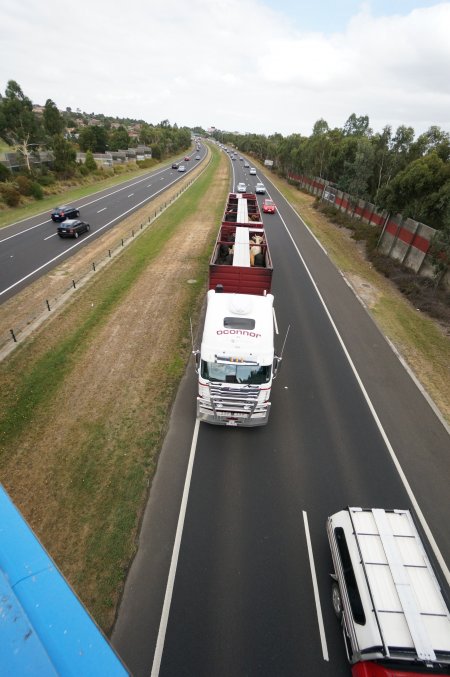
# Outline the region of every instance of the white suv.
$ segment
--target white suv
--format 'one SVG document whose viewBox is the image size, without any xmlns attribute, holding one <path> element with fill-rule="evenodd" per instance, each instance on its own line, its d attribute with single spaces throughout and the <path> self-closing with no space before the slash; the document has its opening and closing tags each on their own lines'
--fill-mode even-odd
<svg viewBox="0 0 450 677">
<path fill-rule="evenodd" d="M 406 510 L 348 508 L 328 517 L 327 530 L 334 567 L 332 590 L 332 600 L 335 613 L 341 622 L 348 659 L 353 666 L 352 673 L 355 677 L 393 677 L 411 672 L 415 675 L 450 675 L 450 615 L 436 577 L 410 513 Z"/>
<path fill-rule="evenodd" d="M 247 189 L 246 184 L 242 182 L 239 182 L 237 186 L 237 192 L 240 193 L 245 193 Z"/>
<path fill-rule="evenodd" d="M 251 167 L 249 171 L 249 174 L 252 175 L 256 175 L 256 168 L 252 167 Z"/>
</svg>

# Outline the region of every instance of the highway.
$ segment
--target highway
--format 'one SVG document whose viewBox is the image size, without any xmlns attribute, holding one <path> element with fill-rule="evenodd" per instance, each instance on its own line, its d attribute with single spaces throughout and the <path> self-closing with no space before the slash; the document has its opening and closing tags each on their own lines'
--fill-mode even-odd
<svg viewBox="0 0 450 677">
<path fill-rule="evenodd" d="M 325 529 L 326 517 L 348 505 L 412 509 L 421 532 L 431 537 L 430 556 L 444 567 L 450 562 L 449 501 L 448 480 L 450 476 L 449 434 L 441 421 L 319 243 L 266 175 L 250 176 L 240 160 L 232 162 L 233 188 L 242 180 L 253 193 L 256 182 L 263 181 L 279 209 L 275 215 L 263 215 L 274 267 L 274 285 L 278 352 L 289 324 L 290 329 L 282 367 L 272 391 L 272 409 L 267 427 L 233 430 L 196 422 L 196 376 L 191 363 L 181 383 L 142 524 L 139 548 L 128 577 L 111 642 L 133 675 L 214 677 L 263 676 L 339 677 L 350 674 L 342 634 L 331 607 L 331 560 Z M 448 571 L 437 570 L 448 601 Z"/>
<path fill-rule="evenodd" d="M 202 161 L 207 153 L 203 144 L 199 152 L 189 151 L 190 161 L 182 162 L 186 168 L 186 173 L 180 173 L 171 167 L 159 168 L 115 186 L 95 193 L 85 197 L 76 204 L 80 211 L 80 219 L 90 224 L 91 230 L 77 239 L 69 238 L 60 238 L 55 230 L 59 224 L 52 221 L 48 211 L 0 229 L 0 303 L 11 297 L 31 282 L 47 272 L 77 251 L 131 214 L 145 205 L 158 195 L 192 171 L 199 162 L 194 159 L 198 153 Z"/>
</svg>

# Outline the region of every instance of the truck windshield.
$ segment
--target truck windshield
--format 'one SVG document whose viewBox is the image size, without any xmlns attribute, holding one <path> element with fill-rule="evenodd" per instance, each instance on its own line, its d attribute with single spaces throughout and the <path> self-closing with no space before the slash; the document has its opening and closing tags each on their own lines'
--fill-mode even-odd
<svg viewBox="0 0 450 677">
<path fill-rule="evenodd" d="M 228 364 L 221 364 L 213 362 L 207 362 L 202 359 L 201 366 L 201 376 L 210 381 L 226 383 L 233 383 L 255 385 L 268 383 L 271 376 L 271 365 L 262 366 L 256 365 L 241 365 L 232 363 Z"/>
</svg>

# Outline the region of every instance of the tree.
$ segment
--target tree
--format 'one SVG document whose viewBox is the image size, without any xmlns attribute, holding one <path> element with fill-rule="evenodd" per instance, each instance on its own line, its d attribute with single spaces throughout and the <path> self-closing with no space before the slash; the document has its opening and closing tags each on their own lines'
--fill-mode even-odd
<svg viewBox="0 0 450 677">
<path fill-rule="evenodd" d="M 53 137 L 52 144 L 55 159 L 54 164 L 55 170 L 61 174 L 69 175 L 72 174 L 76 164 L 76 151 L 72 143 L 66 140 L 62 134 L 57 134 Z"/>
<path fill-rule="evenodd" d="M 89 172 L 92 172 L 97 170 L 97 165 L 95 159 L 94 159 L 92 151 L 88 150 L 86 153 L 85 163 L 84 165 Z"/>
<path fill-rule="evenodd" d="M 450 165 L 443 162 L 436 152 L 436 150 L 406 165 L 385 188 L 380 191 L 380 199 L 386 208 L 393 212 L 399 212 L 408 217 L 425 222 L 439 229 L 443 226 L 443 218 L 450 202 Z"/>
<path fill-rule="evenodd" d="M 339 181 L 339 187 L 354 196 L 363 199 L 367 199 L 368 195 L 368 183 L 373 171 L 374 154 L 374 150 L 369 139 L 362 137 L 358 139 L 354 159 L 352 162 L 346 162 L 343 175 Z"/>
<path fill-rule="evenodd" d="M 108 136 L 105 127 L 98 125 L 85 127 L 81 130 L 78 141 L 80 148 L 83 152 L 90 150 L 93 152 L 104 153 L 107 147 Z"/>
<path fill-rule="evenodd" d="M 64 119 L 62 117 L 55 103 L 51 99 L 47 99 L 44 109 L 43 117 L 44 123 L 44 128 L 48 135 L 51 136 L 57 135 L 62 133 L 65 127 Z"/>
<path fill-rule="evenodd" d="M 114 151 L 121 149 L 125 149 L 129 147 L 130 142 L 130 138 L 128 133 L 124 127 L 120 126 L 115 130 L 111 133 L 109 141 L 109 148 Z"/>
<path fill-rule="evenodd" d="M 450 268 L 450 210 L 447 214 L 447 220 L 443 229 L 436 231 L 431 241 L 429 251 L 435 275 L 435 286 L 437 288 L 448 272 Z"/>
<path fill-rule="evenodd" d="M 0 137 L 6 141 L 9 145 L 15 147 L 25 160 L 28 171 L 31 171 L 30 156 L 34 148 L 39 145 L 40 137 L 40 129 L 37 119 L 32 110 L 32 103 L 30 99 L 24 95 L 20 86 L 16 81 L 10 80 L 7 85 L 5 92 L 5 96 L 0 99 Z"/>
<path fill-rule="evenodd" d="M 372 134 L 372 130 L 369 127 L 369 116 L 361 116 L 357 117 L 353 112 L 349 117 L 345 124 L 343 129 L 344 135 L 348 136 L 352 135 L 359 136 L 369 136 Z"/>
</svg>

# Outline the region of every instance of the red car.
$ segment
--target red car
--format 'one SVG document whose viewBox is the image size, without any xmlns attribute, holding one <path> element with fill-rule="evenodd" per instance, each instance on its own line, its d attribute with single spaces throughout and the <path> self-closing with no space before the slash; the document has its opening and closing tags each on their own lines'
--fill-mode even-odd
<svg viewBox="0 0 450 677">
<path fill-rule="evenodd" d="M 184 160 L 186 161 L 190 161 L 190 156 L 185 156 Z"/>
<path fill-rule="evenodd" d="M 262 209 L 263 213 L 270 213 L 274 214 L 276 211 L 276 207 L 274 203 L 271 199 L 267 198 L 263 200 Z"/>
</svg>

